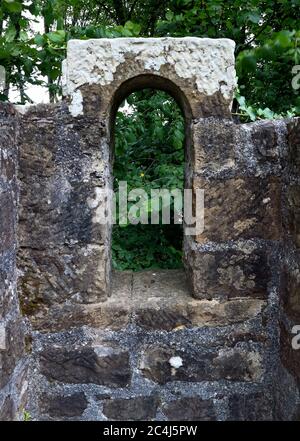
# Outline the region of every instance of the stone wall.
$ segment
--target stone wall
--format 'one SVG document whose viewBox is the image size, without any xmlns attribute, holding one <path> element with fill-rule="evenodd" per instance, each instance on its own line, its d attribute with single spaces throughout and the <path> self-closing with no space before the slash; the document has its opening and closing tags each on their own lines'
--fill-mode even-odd
<svg viewBox="0 0 300 441">
<path fill-rule="evenodd" d="M 16 257 L 17 243 L 17 229 L 18 191 L 16 171 L 17 167 L 17 155 L 18 117 L 13 106 L 1 104 L 0 109 L 0 420 L 9 420 L 21 418 L 26 405 L 27 373 L 27 359 L 25 355 L 25 325 L 20 313 L 17 292 Z"/>
<path fill-rule="evenodd" d="M 186 274 L 171 271 L 114 274 L 111 296 L 105 300 L 68 295 L 69 288 L 48 290 L 49 275 L 63 281 L 63 274 L 69 274 L 67 259 L 52 267 L 46 259 L 47 282 L 39 286 L 40 297 L 30 288 L 33 307 L 26 309 L 27 297 L 21 276 L 20 295 L 34 330 L 33 337 L 30 412 L 37 419 L 134 419 L 267 420 L 296 418 L 298 405 L 297 381 L 292 374 L 297 370 L 297 364 L 280 360 L 280 331 L 279 320 L 283 285 L 283 265 L 286 245 L 284 197 L 289 164 L 290 126 L 298 121 L 260 122 L 242 125 L 210 117 L 194 121 L 194 161 L 193 184 L 206 189 L 205 214 L 206 228 L 202 235 L 185 240 Z M 59 230 L 56 243 L 72 251 L 69 238 L 74 217 L 61 217 L 71 205 L 77 214 L 90 212 L 76 230 L 76 234 L 92 230 L 95 205 L 88 204 L 89 195 L 77 185 L 77 200 L 65 183 L 61 158 L 67 155 L 72 165 L 87 139 L 94 139 L 93 126 L 82 139 L 77 119 L 70 116 L 65 102 L 56 106 L 39 106 L 25 113 L 22 124 L 30 128 L 20 144 L 20 164 L 21 212 L 29 206 L 28 191 L 36 185 L 35 195 L 46 193 L 45 211 L 41 211 L 38 202 L 30 206 L 31 217 L 20 215 L 20 267 L 36 276 L 36 271 L 22 265 L 25 250 L 34 260 L 36 255 L 64 256 L 50 242 Z M 72 134 L 61 143 L 64 155 L 57 148 L 61 134 L 60 126 L 72 125 Z M 54 127 L 36 143 L 34 133 L 40 133 L 40 123 Z M 69 166 L 67 180 L 71 182 L 81 176 L 76 167 Z M 31 158 L 36 145 L 43 154 L 36 155 L 36 165 Z M 33 267 L 44 273 L 40 260 L 36 259 Z M 40 235 L 40 239 L 32 245 L 24 245 Z M 60 181 L 52 178 L 57 166 Z M 79 126 L 88 127 L 82 115 Z M 29 234 L 36 217 L 35 234 Z M 286 343 L 290 348 L 290 335 L 288 330 Z M 91 278 L 96 267 L 89 269 Z M 210 136 L 200 135 L 204 129 Z M 71 284 L 77 279 L 66 278 Z M 30 185 L 24 175 L 30 175 Z"/>
<path fill-rule="evenodd" d="M 300 170 L 299 166 L 300 144 L 300 117 L 287 123 L 287 138 L 288 142 L 286 154 L 286 167 L 283 176 L 283 193 L 282 200 L 283 204 L 282 211 L 283 211 L 284 241 L 282 261 L 282 276 L 280 304 L 280 318 L 279 322 L 280 332 L 280 353 L 282 364 L 288 370 L 299 389 L 300 383 L 300 350 L 293 349 L 291 344 L 292 338 L 296 336 L 293 332 L 293 327 L 300 324 L 300 243 L 299 239 L 300 217 Z M 298 411 L 296 417 L 299 421 L 300 413 L 300 407 L 298 404 Z"/>
<path fill-rule="evenodd" d="M 105 300 L 109 294 L 109 281 L 108 262 L 111 250 L 108 244 L 108 230 L 97 221 L 97 210 L 101 202 L 98 196 L 99 190 L 107 184 L 105 178 L 109 161 L 104 161 L 100 141 L 103 136 L 103 127 L 96 115 L 74 119 L 69 113 L 66 105 L 63 103 L 56 106 L 40 106 L 33 108 L 23 115 L 21 126 L 19 175 L 20 185 L 19 238 L 18 266 L 22 271 L 19 287 L 20 300 L 22 310 L 26 315 L 36 317 L 47 316 L 49 308 L 67 303 L 84 305 Z"/>
<path fill-rule="evenodd" d="M 125 39 L 70 42 L 65 70 L 66 80 L 64 100 L 60 104 L 35 106 L 16 117 L 8 106 L 1 120 L 4 128 L 0 134 L 13 140 L 3 144 L 15 154 L 18 143 L 18 231 L 16 236 L 16 155 L 8 168 L 1 168 L 3 193 L 15 203 L 1 203 L 9 213 L 2 221 L 3 243 L 11 261 L 4 263 L 5 277 L 12 281 L 13 302 L 5 314 L 1 335 L 8 332 L 11 316 L 18 336 L 26 335 L 26 357 L 23 337 L 19 341 L 17 353 L 1 362 L 8 367 L 7 380 L 30 361 L 29 374 L 9 381 L 1 393 L 6 402 L 2 409 L 15 409 L 6 419 L 18 418 L 28 381 L 27 409 L 35 420 L 119 420 L 290 420 L 299 418 L 299 353 L 291 348 L 292 326 L 298 321 L 299 261 L 299 202 L 298 189 L 299 119 L 238 124 L 231 120 L 229 111 L 235 83 L 233 43 L 227 40 L 191 39 Z M 110 267 L 111 229 L 101 223 L 100 210 L 110 204 L 101 191 L 112 186 L 113 124 L 117 107 L 128 94 L 142 87 L 153 87 L 165 90 L 175 97 L 183 110 L 186 122 L 186 188 L 205 189 L 205 228 L 202 233 L 184 238 L 185 271 L 130 272 L 112 273 Z M 29 320 L 26 333 L 18 308 L 15 260 L 17 243 L 18 293 L 22 314 Z"/>
</svg>

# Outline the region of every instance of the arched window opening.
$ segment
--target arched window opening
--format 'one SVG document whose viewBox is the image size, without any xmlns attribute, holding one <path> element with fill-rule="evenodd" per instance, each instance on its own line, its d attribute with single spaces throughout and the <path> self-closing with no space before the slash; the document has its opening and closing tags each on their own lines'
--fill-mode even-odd
<svg viewBox="0 0 300 441">
<path fill-rule="evenodd" d="M 117 203 L 116 223 L 113 228 L 112 241 L 112 261 L 114 269 L 139 271 L 152 268 L 173 269 L 182 267 L 182 247 L 183 235 L 182 218 L 180 221 L 174 195 L 183 194 L 184 183 L 185 141 L 185 120 L 181 109 L 174 98 L 165 91 L 147 88 L 143 88 L 130 94 L 121 103 L 116 114 L 114 124 L 114 156 L 113 167 L 114 187 Z M 118 202 L 125 182 L 128 198 L 127 219 L 121 218 L 122 214 Z M 157 191 L 162 191 L 158 206 L 154 201 L 153 197 Z M 163 210 L 169 211 L 170 216 L 163 217 Z M 169 200 L 168 191 L 171 196 Z"/>
</svg>

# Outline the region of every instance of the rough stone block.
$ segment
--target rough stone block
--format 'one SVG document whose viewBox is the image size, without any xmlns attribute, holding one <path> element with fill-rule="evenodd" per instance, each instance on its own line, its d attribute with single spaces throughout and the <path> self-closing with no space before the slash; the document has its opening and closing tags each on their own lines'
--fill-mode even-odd
<svg viewBox="0 0 300 441">
<path fill-rule="evenodd" d="M 144 376 L 160 384 L 164 384 L 171 381 L 197 382 L 202 381 L 215 381 L 223 379 L 234 381 L 260 381 L 263 373 L 263 369 L 261 356 L 258 352 L 245 350 L 238 348 L 225 349 L 206 351 L 202 351 L 195 345 L 186 346 L 185 350 L 168 347 L 163 345 L 150 347 L 145 349 L 141 358 L 140 364 L 140 368 Z"/>
<path fill-rule="evenodd" d="M 300 118 L 294 118 L 288 122 L 287 127 L 288 133 L 289 155 L 288 154 L 289 166 L 298 174 L 300 170 Z"/>
<path fill-rule="evenodd" d="M 132 273 L 123 271 L 112 277 L 112 295 L 106 301 L 88 304 L 74 303 L 68 302 L 68 297 L 66 297 L 66 301 L 61 304 L 46 304 L 37 296 L 37 303 L 34 297 L 30 296 L 34 289 L 29 290 L 27 298 L 22 299 L 23 310 L 30 314 L 31 322 L 33 328 L 42 332 L 56 332 L 86 325 L 96 328 L 115 330 L 119 330 L 126 327 L 129 323 L 131 318 L 132 306 L 131 293 L 132 295 Z M 48 303 L 56 301 L 55 292 Z"/>
<path fill-rule="evenodd" d="M 20 160 L 19 171 L 20 193 L 19 216 L 19 243 L 18 264 L 23 270 L 19 285 L 23 311 L 30 315 L 35 311 L 53 304 L 61 304 L 66 298 L 75 302 L 89 303 L 104 300 L 109 295 L 109 255 L 110 251 L 109 238 L 110 228 L 100 222 L 99 210 L 106 202 L 102 193 L 106 181 L 103 154 L 100 144 L 103 133 L 102 123 L 96 116 L 75 122 L 68 112 L 65 104 L 34 107 L 22 116 L 22 137 L 20 141 Z"/>
<path fill-rule="evenodd" d="M 279 155 L 278 144 L 278 137 L 276 131 L 275 124 L 271 121 L 260 121 L 251 125 L 251 136 L 255 151 L 256 154 L 259 160 L 264 160 L 273 161 L 277 159 Z"/>
<path fill-rule="evenodd" d="M 287 217 L 284 221 L 286 227 L 288 232 L 291 236 L 296 247 L 300 249 L 300 186 L 295 184 L 296 185 L 290 185 L 287 190 L 286 197 L 287 213 Z"/>
<path fill-rule="evenodd" d="M 0 421 L 11 421 L 14 419 L 15 413 L 15 408 L 13 399 L 12 399 L 11 395 L 8 395 L 5 399 L 3 403 L 0 403 Z"/>
<path fill-rule="evenodd" d="M 266 305 L 266 302 L 258 299 L 244 299 L 239 298 L 228 301 L 205 300 L 201 301 L 191 302 L 188 307 L 190 320 L 194 326 L 207 326 L 216 327 L 229 325 L 235 323 L 235 324 L 256 318 L 261 315 Z"/>
<path fill-rule="evenodd" d="M 237 127 L 232 121 L 216 119 L 217 118 L 204 118 L 193 125 L 194 168 L 194 172 L 198 173 L 209 172 L 221 172 L 235 168 L 236 156 L 235 151 Z"/>
<path fill-rule="evenodd" d="M 18 255 L 19 266 L 23 268 L 19 283 L 19 292 L 22 310 L 27 315 L 31 316 L 50 306 L 60 304 L 67 300 L 77 303 L 90 303 L 105 299 L 107 294 L 107 282 L 106 267 L 108 256 L 108 250 L 102 246 L 94 245 L 96 246 L 79 247 L 75 247 L 71 250 L 65 250 L 66 254 L 51 250 L 20 249 Z"/>
<path fill-rule="evenodd" d="M 206 326 L 211 327 L 225 326 L 230 324 L 242 322 L 258 317 L 262 312 L 266 304 L 264 301 L 253 299 L 238 299 L 229 301 L 205 300 L 195 300 L 183 299 L 186 300 L 171 305 L 171 301 L 161 297 L 157 297 L 156 302 L 152 301 L 147 305 L 142 304 L 136 307 L 134 314 L 134 323 L 143 328 L 149 330 L 163 330 L 170 331 L 180 329 Z"/>
<path fill-rule="evenodd" d="M 127 351 L 111 345 L 105 345 L 93 348 L 89 347 L 84 347 L 75 349 L 55 348 L 51 347 L 40 352 L 40 369 L 42 374 L 50 381 L 54 381 L 77 384 L 80 383 L 91 383 L 113 387 L 124 387 L 129 385 L 131 376 L 129 362 L 129 355 Z"/>
<path fill-rule="evenodd" d="M 205 400 L 198 397 L 181 397 L 183 398 L 165 403 L 162 407 L 162 411 L 169 421 L 215 421 L 216 419 L 213 400 Z"/>
<path fill-rule="evenodd" d="M 231 250 L 212 252 L 208 252 L 190 251 L 186 256 L 189 275 L 189 279 L 194 297 L 203 299 L 244 297 L 267 298 L 267 287 L 271 274 L 267 256 L 265 250 L 257 250 L 250 247 L 249 252 L 235 251 Z"/>
<path fill-rule="evenodd" d="M 101 329 L 108 329 L 116 331 L 126 327 L 129 323 L 131 310 L 128 298 L 121 300 L 112 296 L 106 302 L 87 304 L 71 304 L 65 303 L 62 305 L 55 305 L 49 309 L 45 308 L 38 313 L 31 316 L 31 321 L 33 328 L 43 332 L 56 332 L 82 326 L 88 326 Z"/>
<path fill-rule="evenodd" d="M 106 400 L 103 405 L 103 414 L 110 420 L 133 421 L 145 421 L 152 420 L 155 418 L 159 401 L 156 396 L 141 396 L 125 399 L 116 399 Z"/>
<path fill-rule="evenodd" d="M 273 413 L 274 403 L 271 396 L 264 390 L 263 391 L 251 393 L 243 393 L 231 395 L 229 398 L 229 420 L 238 421 L 269 421 L 273 420 Z"/>
<path fill-rule="evenodd" d="M 40 400 L 41 412 L 47 414 L 51 417 L 65 418 L 80 417 L 83 413 L 87 407 L 88 402 L 83 392 L 78 392 L 67 396 L 60 396 L 62 395 L 53 396 L 43 395 Z"/>
<path fill-rule="evenodd" d="M 185 275 L 182 270 L 159 270 L 157 271 L 145 271 L 133 274 L 133 300 L 132 298 L 133 317 L 132 321 L 142 328 L 150 330 L 161 329 L 169 331 L 182 328 L 209 326 L 224 326 L 232 323 L 236 323 L 259 316 L 262 312 L 265 305 L 264 301 L 250 298 L 234 299 L 229 301 L 207 300 L 193 300 L 188 289 L 188 283 Z M 215 283 L 211 288 L 210 294 L 215 296 L 216 292 L 216 276 L 214 275 L 211 280 Z M 207 269 L 203 268 L 203 279 L 207 273 Z M 118 292 L 113 292 L 113 296 L 118 297 Z M 228 256 L 224 256 L 224 261 L 228 262 Z"/>
<path fill-rule="evenodd" d="M 0 252 L 14 249 L 16 244 L 16 235 L 15 231 L 16 223 L 16 208 L 14 202 L 13 195 L 11 191 L 6 191 L 2 192 L 0 187 L 0 248 Z"/>
<path fill-rule="evenodd" d="M 208 241 L 226 241 L 241 238 L 248 239 L 255 238 L 275 240 L 280 239 L 281 231 L 280 202 L 281 193 L 279 180 L 275 178 L 262 179 L 262 178 L 250 177 L 252 178 L 235 178 L 224 180 L 214 180 L 210 181 L 202 178 L 194 178 L 194 189 L 200 189 L 204 190 L 204 232 L 196 237 L 196 241 L 202 243 Z"/>
<path fill-rule="evenodd" d="M 24 354 L 24 335 L 25 331 L 24 326 L 22 319 L 18 317 L 10 321 L 6 325 L 6 337 L 5 350 L 0 351 L 0 364 L 1 368 L 0 373 L 0 388 L 4 386 L 9 380 L 14 370 L 16 365 Z"/>
</svg>

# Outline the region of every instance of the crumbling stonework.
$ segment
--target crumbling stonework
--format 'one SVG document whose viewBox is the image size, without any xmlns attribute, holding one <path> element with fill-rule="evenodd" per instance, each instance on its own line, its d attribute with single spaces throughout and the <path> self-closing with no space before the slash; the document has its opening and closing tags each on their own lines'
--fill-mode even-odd
<svg viewBox="0 0 300 441">
<path fill-rule="evenodd" d="M 235 83 L 233 41 L 180 38 L 70 41 L 65 66 L 65 98 L 57 105 L 38 105 L 19 115 L 11 106 L 4 106 L 1 114 L 0 237 L 1 298 L 0 359 L 2 370 L 0 380 L 1 419 L 21 419 L 21 408 L 28 410 L 34 419 L 125 420 L 291 420 L 299 415 L 299 378 L 300 352 L 291 348 L 292 326 L 299 323 L 300 262 L 299 257 L 299 120 L 264 121 L 248 124 L 235 124 L 229 116 Z M 186 188 L 205 189 L 205 228 L 202 234 L 184 237 L 184 271 L 173 270 L 112 273 L 110 260 L 111 228 L 100 223 L 100 208 L 109 208 L 110 201 L 103 199 L 101 189 L 112 188 L 113 126 L 117 106 L 128 94 L 142 87 L 160 88 L 173 95 L 183 110 L 186 123 Z M 23 317 L 29 322 L 26 330 Z"/>
<path fill-rule="evenodd" d="M 15 109 L 10 105 L 1 105 L 0 110 L 0 420 L 11 420 L 20 417 L 26 403 L 27 381 L 27 362 L 25 354 L 25 325 L 20 313 L 17 291 L 16 256 L 17 246 L 17 221 L 18 199 L 17 170 L 17 153 L 18 119 Z"/>
<path fill-rule="evenodd" d="M 284 228 L 282 264 L 281 300 L 280 305 L 281 309 L 280 320 L 280 353 L 282 364 L 290 373 L 299 386 L 300 377 L 300 350 L 293 349 L 290 342 L 295 333 L 292 333 L 293 327 L 300 324 L 299 303 L 300 297 L 299 270 L 300 272 L 299 234 L 299 185 L 300 181 L 299 176 L 300 126 L 300 119 L 298 118 L 287 122 L 287 141 L 286 166 L 282 177 L 283 185 L 283 205 L 282 210 L 284 214 L 283 220 Z M 298 403 L 298 411 L 296 416 L 299 420 L 299 411 L 300 407 Z"/>
</svg>

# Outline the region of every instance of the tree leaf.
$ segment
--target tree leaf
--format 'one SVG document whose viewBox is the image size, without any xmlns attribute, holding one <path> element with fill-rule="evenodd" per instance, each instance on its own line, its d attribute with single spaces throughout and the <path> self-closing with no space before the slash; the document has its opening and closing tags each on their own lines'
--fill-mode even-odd
<svg viewBox="0 0 300 441">
<path fill-rule="evenodd" d="M 16 36 L 16 29 L 14 25 L 10 25 L 9 29 L 8 27 L 5 33 L 5 39 L 7 43 L 13 42 Z"/>
</svg>

